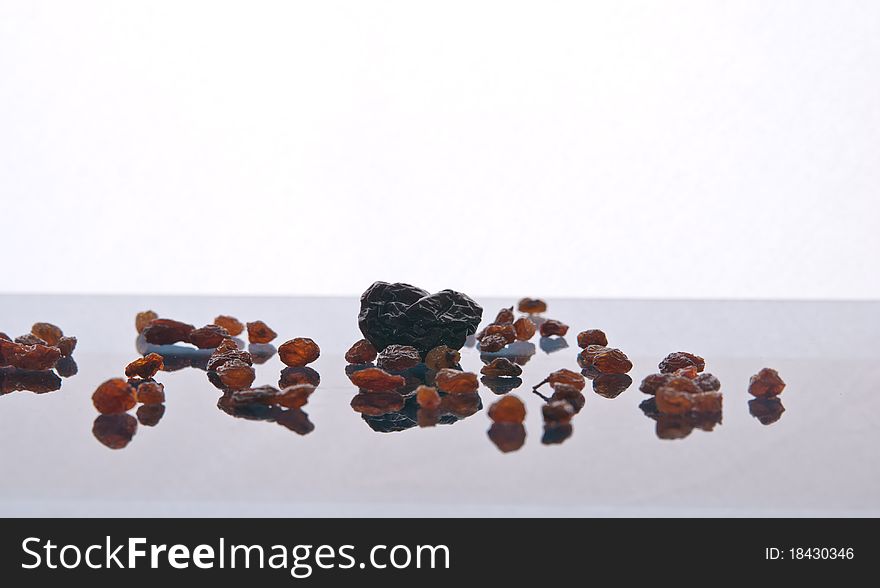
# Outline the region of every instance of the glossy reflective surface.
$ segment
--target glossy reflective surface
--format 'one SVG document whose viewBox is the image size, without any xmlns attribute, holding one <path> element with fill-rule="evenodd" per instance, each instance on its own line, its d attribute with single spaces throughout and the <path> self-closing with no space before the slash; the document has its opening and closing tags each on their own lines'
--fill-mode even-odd
<svg viewBox="0 0 880 588">
<path fill-rule="evenodd" d="M 375 407 L 376 399 L 357 400 L 342 355 L 358 337 L 355 299 L 64 297 L 0 297 L 0 330 L 13 336 L 26 332 L 34 321 L 51 321 L 79 339 L 74 366 L 66 365 L 61 384 L 38 377 L 28 385 L 46 388 L 41 394 L 16 390 L 0 397 L 0 472 L 0 515 L 265 515 L 485 515 L 758 515 L 880 515 L 880 303 L 686 302 L 549 300 L 547 316 L 572 325 L 565 341 L 535 339 L 512 350 L 524 370 L 518 381 L 482 380 L 479 399 L 448 401 L 435 412 L 420 411 L 413 401 Z M 205 375 L 203 353 L 195 350 L 155 378 L 165 385 L 166 403 L 100 419 L 89 398 L 100 382 L 121 376 L 125 365 L 136 357 L 134 313 L 147 309 L 201 326 L 222 312 L 246 320 L 262 319 L 280 334 L 276 344 L 297 336 L 314 338 L 323 355 L 311 366 L 320 376 L 320 385 L 302 409 L 228 406 Z M 629 376 L 588 380 L 582 408 L 569 425 L 544 426 L 540 407 L 553 392 L 546 386 L 533 393 L 530 388 L 558 368 L 576 369 L 576 332 L 597 327 L 636 364 Z M 723 419 L 662 416 L 637 386 L 669 351 L 688 350 L 707 358 L 707 370 L 720 378 L 724 395 Z M 764 366 L 776 368 L 788 384 L 779 402 L 754 401 L 746 392 L 750 376 Z M 516 394 L 528 407 L 524 426 L 493 426 L 485 411 L 504 393 Z M 273 348 L 257 347 L 256 385 L 278 384 L 283 366 Z M 478 372 L 483 363 L 475 348 L 462 349 L 462 369 Z M 485 307 L 485 323 L 514 300 L 477 300 Z"/>
</svg>

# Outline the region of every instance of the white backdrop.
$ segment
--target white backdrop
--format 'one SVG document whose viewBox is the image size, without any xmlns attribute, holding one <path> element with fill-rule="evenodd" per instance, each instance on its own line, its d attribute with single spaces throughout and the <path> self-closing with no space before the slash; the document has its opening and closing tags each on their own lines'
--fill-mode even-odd
<svg viewBox="0 0 880 588">
<path fill-rule="evenodd" d="M 376 279 L 409 281 L 430 289 L 453 287 L 475 295 L 645 297 L 880 298 L 876 257 L 880 249 L 880 3 L 871 1 L 459 2 L 53 2 L 0 0 L 0 225 L 4 254 L 0 292 L 76 292 L 357 294 Z"/>
</svg>

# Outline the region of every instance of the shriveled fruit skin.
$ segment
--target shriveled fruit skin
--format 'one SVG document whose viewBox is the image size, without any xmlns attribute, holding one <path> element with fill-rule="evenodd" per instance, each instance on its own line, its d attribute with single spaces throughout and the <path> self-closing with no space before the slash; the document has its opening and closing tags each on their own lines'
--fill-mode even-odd
<svg viewBox="0 0 880 588">
<path fill-rule="evenodd" d="M 435 388 L 423 385 L 416 388 L 416 400 L 419 406 L 424 409 L 433 410 L 437 409 L 441 403 L 441 399 Z"/>
<path fill-rule="evenodd" d="M 142 425 L 152 427 L 157 425 L 165 414 L 165 406 L 162 404 L 145 404 L 140 406 L 139 406 L 136 412 L 137 421 Z"/>
<path fill-rule="evenodd" d="M 442 344 L 454 349 L 460 349 L 464 346 L 467 336 L 475 333 L 481 319 L 483 308 L 465 294 L 447 289 L 433 294 L 408 284 L 398 283 L 375 282 L 362 295 L 358 324 L 365 338 L 373 344 L 378 351 L 392 344 L 408 345 L 417 348 L 422 355 Z"/>
<path fill-rule="evenodd" d="M 482 374 L 491 377 L 515 377 L 522 374 L 522 368 L 509 360 L 510 359 L 498 357 L 492 360 L 489 364 L 480 369 Z"/>
<path fill-rule="evenodd" d="M 104 445 L 111 449 L 121 449 L 126 447 L 136 433 L 138 424 L 137 419 L 131 415 L 122 413 L 115 414 L 104 414 L 100 415 L 95 419 L 92 431 L 95 438 Z"/>
<path fill-rule="evenodd" d="M 411 346 L 393 344 L 388 346 L 379 353 L 377 359 L 377 366 L 388 371 L 402 371 L 408 369 L 417 365 L 421 362 L 421 358 L 419 350 Z"/>
<path fill-rule="evenodd" d="M 320 348 L 311 338 L 294 338 L 279 346 L 278 351 L 279 357 L 284 364 L 291 367 L 302 367 L 317 360 L 320 355 Z"/>
<path fill-rule="evenodd" d="M 320 375 L 317 371 L 312 368 L 307 366 L 303 367 L 287 367 L 282 369 L 279 381 L 279 387 L 284 388 L 301 384 L 309 384 L 315 387 L 319 385 L 321 380 Z"/>
<path fill-rule="evenodd" d="M 244 324 L 234 317 L 227 315 L 220 315 L 214 318 L 213 324 L 217 325 L 225 329 L 230 336 L 237 337 L 243 333 L 245 326 Z"/>
<path fill-rule="evenodd" d="M 612 399 L 618 396 L 630 387 L 633 381 L 631 377 L 626 374 L 602 374 L 594 379 L 592 384 L 594 392 L 599 395 L 606 398 Z"/>
<path fill-rule="evenodd" d="M 253 367 L 240 359 L 233 359 L 216 368 L 216 373 L 224 388 L 235 391 L 247 389 L 252 385 L 256 375 Z"/>
<path fill-rule="evenodd" d="M 523 313 L 532 314 L 539 314 L 547 311 L 547 303 L 540 299 L 524 298 L 518 302 L 518 310 Z"/>
<path fill-rule="evenodd" d="M 164 385 L 158 382 L 152 381 L 144 381 L 139 384 L 136 389 L 136 395 L 137 401 L 143 404 L 161 404 L 165 402 Z"/>
<path fill-rule="evenodd" d="M 524 445 L 526 437 L 526 431 L 524 426 L 520 423 L 493 423 L 487 433 L 489 438 L 498 449 L 503 453 L 510 453 L 518 450 Z"/>
<path fill-rule="evenodd" d="M 479 385 L 478 379 L 476 373 L 465 372 L 447 368 L 439 371 L 435 377 L 435 384 L 441 391 L 450 394 L 472 394 L 477 392 Z"/>
<path fill-rule="evenodd" d="M 399 375 L 393 375 L 380 368 L 371 367 L 352 373 L 349 377 L 352 383 L 362 390 L 372 392 L 387 392 L 396 390 L 404 386 L 406 382 L 405 378 Z"/>
<path fill-rule="evenodd" d="M 526 415 L 526 409 L 524 403 L 517 397 L 513 395 L 508 395 L 503 397 L 491 405 L 488 411 L 488 417 L 497 423 L 522 423 Z"/>
<path fill-rule="evenodd" d="M 382 392 L 360 393 L 353 397 L 350 404 L 353 410 L 367 416 L 379 416 L 400 411 L 404 408 L 405 400 L 401 395 L 395 392 L 386 391 Z"/>
<path fill-rule="evenodd" d="M 163 345 L 172 344 L 180 342 L 189 342 L 189 336 L 195 328 L 193 325 L 170 319 L 155 319 L 145 328 L 142 334 L 147 342 L 156 345 Z"/>
<path fill-rule="evenodd" d="M 592 366 L 604 374 L 623 374 L 628 372 L 632 369 L 633 365 L 626 355 L 621 350 L 612 348 L 598 353 L 593 357 Z"/>
<path fill-rule="evenodd" d="M 69 378 L 75 376 L 78 372 L 78 365 L 72 356 L 62 356 L 56 364 L 54 369 L 57 373 L 57 375 L 63 378 Z"/>
<path fill-rule="evenodd" d="M 523 381 L 520 377 L 500 377 L 484 376 L 480 378 L 480 382 L 487 388 L 497 395 L 502 395 L 508 393 L 522 385 Z"/>
<path fill-rule="evenodd" d="M 551 373 L 544 381 L 535 386 L 536 389 L 545 383 L 549 383 L 555 390 L 559 385 L 570 386 L 579 391 L 585 387 L 586 383 L 585 379 L 582 374 L 564 368 Z"/>
<path fill-rule="evenodd" d="M 609 350 L 610 348 L 598 345 L 589 345 L 578 354 L 577 359 L 579 366 L 585 369 L 592 368 L 594 360 L 598 354 Z"/>
<path fill-rule="evenodd" d="M 756 374 L 751 377 L 749 383 L 748 392 L 752 395 L 759 398 L 774 397 L 782 393 L 785 387 L 785 383 L 776 370 L 769 368 L 763 368 Z"/>
<path fill-rule="evenodd" d="M 61 356 L 60 350 L 56 347 L 41 345 L 24 345 L 0 339 L 0 366 L 12 366 L 24 370 L 41 371 L 53 368 Z"/>
<path fill-rule="evenodd" d="M 490 335 L 484 335 L 480 340 L 480 351 L 488 353 L 493 353 L 499 351 L 505 347 L 508 343 L 505 337 L 500 334 L 492 334 Z"/>
<path fill-rule="evenodd" d="M 64 335 L 61 328 L 53 324 L 45 322 L 38 322 L 33 325 L 31 331 L 32 334 L 41 339 L 49 346 L 57 346 L 60 340 Z"/>
<path fill-rule="evenodd" d="M 276 404 L 280 392 L 277 388 L 267 385 L 257 387 L 244 389 L 233 391 L 229 396 L 229 402 L 234 405 L 260 404 L 267 405 Z"/>
<path fill-rule="evenodd" d="M 264 322 L 259 320 L 252 322 L 248 322 L 247 325 L 248 338 L 250 343 L 269 343 L 277 337 L 277 333 L 273 330 Z"/>
<path fill-rule="evenodd" d="M 0 340 L 8 341 L 12 341 L 12 340 L 6 333 L 0 332 Z"/>
<path fill-rule="evenodd" d="M 451 368 L 457 366 L 461 358 L 461 354 L 456 350 L 444 345 L 442 345 L 432 349 L 426 354 L 424 362 L 427 368 L 436 371 L 446 368 Z"/>
<path fill-rule="evenodd" d="M 222 351 L 218 348 L 210 357 L 206 366 L 207 371 L 217 371 L 221 366 L 230 361 L 237 360 L 249 365 L 253 365 L 253 359 L 250 353 L 242 350 Z"/>
<path fill-rule="evenodd" d="M 569 422 L 575 413 L 575 410 L 571 403 L 564 400 L 555 400 L 542 406 L 542 413 L 544 420 L 549 422 L 564 423 Z"/>
<path fill-rule="evenodd" d="M 513 322 L 516 339 L 520 341 L 528 341 L 534 336 L 537 331 L 537 327 L 532 320 L 526 317 L 521 317 Z"/>
<path fill-rule="evenodd" d="M 307 404 L 309 398 L 316 388 L 310 384 L 305 383 L 287 387 L 279 392 L 277 400 L 278 404 L 287 408 L 297 409 Z"/>
<path fill-rule="evenodd" d="M 702 357 L 686 352 L 673 352 L 666 356 L 660 363 L 658 367 L 661 373 L 672 373 L 679 369 L 686 368 L 690 366 L 694 366 L 698 372 L 702 372 L 705 368 L 705 361 Z"/>
<path fill-rule="evenodd" d="M 371 343 L 365 339 L 361 339 L 352 345 L 345 355 L 345 360 L 350 364 L 364 364 L 372 362 L 377 358 L 377 351 Z"/>
<path fill-rule="evenodd" d="M 763 425 L 769 425 L 778 421 L 781 417 L 785 409 L 781 401 L 778 397 L 772 396 L 770 397 L 754 398 L 748 402 L 749 413 L 759 421 Z"/>
<path fill-rule="evenodd" d="M 551 320 L 553 319 L 542 322 L 540 326 L 540 333 L 542 337 L 557 336 L 564 336 L 568 333 L 569 326 L 557 320 Z"/>
<path fill-rule="evenodd" d="M 103 414 L 112 414 L 125 412 L 135 407 L 137 403 L 135 390 L 127 381 L 120 378 L 115 378 L 106 381 L 99 386 L 92 395 L 93 404 L 98 411 Z"/>
<path fill-rule="evenodd" d="M 515 316 L 513 310 L 513 306 L 501 309 L 497 314 L 495 320 L 492 322 L 495 324 L 513 324 Z"/>
<path fill-rule="evenodd" d="M 135 377 L 146 379 L 150 379 L 159 371 L 164 367 L 164 361 L 161 355 L 155 353 L 151 353 L 146 356 L 137 359 L 128 364 L 125 369 L 125 375 L 130 378 Z"/>
<path fill-rule="evenodd" d="M 225 340 L 229 339 L 230 335 L 226 329 L 218 325 L 210 324 L 194 330 L 190 333 L 189 342 L 201 349 L 212 349 L 216 348 Z"/>
<path fill-rule="evenodd" d="M 33 334 L 29 333 L 15 338 L 14 342 L 23 345 L 38 345 L 49 346 L 47 342 L 41 338 Z"/>
<path fill-rule="evenodd" d="M 64 357 L 71 357 L 77 345 L 77 338 L 72 336 L 63 336 L 58 340 L 57 346 L 63 358 Z"/>
<path fill-rule="evenodd" d="M 495 335 L 501 336 L 504 340 L 506 345 L 516 341 L 516 332 L 512 323 L 508 323 L 506 324 L 490 324 L 484 329 L 478 338 L 479 341 L 488 336 Z"/>
<path fill-rule="evenodd" d="M 135 319 L 135 323 L 136 329 L 139 334 L 143 332 L 151 322 L 159 318 L 159 315 L 155 312 L 151 310 L 148 310 L 137 313 Z"/>
<path fill-rule="evenodd" d="M 716 391 L 720 390 L 721 386 L 720 380 L 717 377 L 710 373 L 701 373 L 694 380 L 700 389 L 704 391 Z"/>
<path fill-rule="evenodd" d="M 596 329 L 590 329 L 580 332 L 577 336 L 577 342 L 579 347 L 583 349 L 587 348 L 590 345 L 608 346 L 608 342 L 606 334 L 602 330 Z"/>
<path fill-rule="evenodd" d="M 672 377 L 670 374 L 650 374 L 644 378 L 640 385 L 639 390 L 646 394 L 655 395 L 657 390 L 666 384 L 667 380 Z"/>
</svg>

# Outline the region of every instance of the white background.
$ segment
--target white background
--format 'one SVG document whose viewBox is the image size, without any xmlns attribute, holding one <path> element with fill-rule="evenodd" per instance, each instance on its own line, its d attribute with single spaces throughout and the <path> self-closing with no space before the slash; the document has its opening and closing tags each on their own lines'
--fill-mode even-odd
<svg viewBox="0 0 880 588">
<path fill-rule="evenodd" d="M 877 298 L 880 203 L 880 3 L 871 1 L 459 2 L 49 2 L 0 0 L 0 235 L 4 249 L 0 292 L 67 292 L 358 294 L 375 279 L 410 281 L 431 290 L 450 286 L 475 295 L 644 297 Z"/>
</svg>

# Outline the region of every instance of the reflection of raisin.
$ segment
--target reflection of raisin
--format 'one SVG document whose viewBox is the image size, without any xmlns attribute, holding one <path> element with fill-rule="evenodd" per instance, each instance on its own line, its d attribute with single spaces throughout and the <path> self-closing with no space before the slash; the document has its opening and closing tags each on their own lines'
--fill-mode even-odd
<svg viewBox="0 0 880 588">
<path fill-rule="evenodd" d="M 580 332 L 577 336 L 577 343 L 580 348 L 585 348 L 591 345 L 607 346 L 608 342 L 607 337 L 604 332 L 598 329 L 591 329 Z"/>
<path fill-rule="evenodd" d="M 586 399 L 579 389 L 573 386 L 565 384 L 557 384 L 551 397 L 551 401 L 557 401 L 559 400 L 568 402 L 572 407 L 575 413 L 579 413 L 585 404 Z"/>
<path fill-rule="evenodd" d="M 345 353 L 345 360 L 351 364 L 364 364 L 369 363 L 375 360 L 377 356 L 377 352 L 375 348 L 370 342 L 365 339 L 361 339 L 351 346 L 351 348 Z"/>
<path fill-rule="evenodd" d="M 152 321 L 159 318 L 158 314 L 151 310 L 141 312 L 137 313 L 135 320 L 136 329 L 138 333 L 142 333 Z"/>
<path fill-rule="evenodd" d="M 390 374 L 380 368 L 371 367 L 352 373 L 349 377 L 353 384 L 363 390 L 373 392 L 386 392 L 395 390 L 405 385 L 405 380 L 402 376 Z"/>
<path fill-rule="evenodd" d="M 137 404 L 135 390 L 127 381 L 120 378 L 115 378 L 106 381 L 99 386 L 92 395 L 92 400 L 95 407 L 100 413 L 105 414 L 121 413 L 129 410 Z"/>
<path fill-rule="evenodd" d="M 435 388 L 423 385 L 416 388 L 416 400 L 419 406 L 426 409 L 433 410 L 437 409 L 441 403 L 440 397 Z"/>
<path fill-rule="evenodd" d="M 632 385 L 632 378 L 626 374 L 613 373 L 611 374 L 602 374 L 593 380 L 592 386 L 595 393 L 606 398 L 612 399 L 618 396 Z"/>
<path fill-rule="evenodd" d="M 546 422 L 561 423 L 566 423 L 570 421 L 575 412 L 575 410 L 571 403 L 564 400 L 555 400 L 543 405 L 542 412 L 543 417 Z"/>
<path fill-rule="evenodd" d="M 190 334 L 189 342 L 201 349 L 213 349 L 219 346 L 224 340 L 231 337 L 226 329 L 217 325 L 212 324 L 193 330 Z"/>
<path fill-rule="evenodd" d="M 162 404 L 146 404 L 139 407 L 136 412 L 138 422 L 142 425 L 151 427 L 156 426 L 164 415 L 165 411 L 165 406 Z"/>
<path fill-rule="evenodd" d="M 474 373 L 455 370 L 446 368 L 439 371 L 435 377 L 435 384 L 441 391 L 450 394 L 471 394 L 477 392 L 479 385 L 477 375 Z"/>
<path fill-rule="evenodd" d="M 415 366 L 421 362 L 419 350 L 411 346 L 393 344 L 388 346 L 379 353 L 377 359 L 377 366 L 388 371 L 402 371 Z"/>
<path fill-rule="evenodd" d="M 692 393 L 676 389 L 667 385 L 657 390 L 655 397 L 656 405 L 659 412 L 667 414 L 706 413 L 720 413 L 722 409 L 722 395 L 717 392 L 704 392 Z"/>
<path fill-rule="evenodd" d="M 12 367 L 1 367 L 0 372 L 0 395 L 23 390 L 41 394 L 55 391 L 61 388 L 62 382 L 59 376 L 63 376 L 63 370 L 57 374 L 51 370 L 43 370 L 39 371 L 23 370 Z"/>
<path fill-rule="evenodd" d="M 42 345 L 24 345 L 0 339 L 0 366 L 13 366 L 24 370 L 41 371 L 53 368 L 61 356 L 59 348 Z"/>
<path fill-rule="evenodd" d="M 96 439 L 104 445 L 112 449 L 122 449 L 131 441 L 136 432 L 138 423 L 134 416 L 127 414 L 102 414 L 95 419 L 92 431 Z"/>
<path fill-rule="evenodd" d="M 520 341 L 528 341 L 535 335 L 537 328 L 532 320 L 526 317 L 522 317 L 513 322 L 516 339 Z"/>
<path fill-rule="evenodd" d="M 552 320 L 547 320 L 541 323 L 539 331 L 542 337 L 557 336 L 565 336 L 568 331 L 569 326 L 559 321 L 550 319 Z"/>
<path fill-rule="evenodd" d="M 516 332 L 514 326 L 509 323 L 507 324 L 491 324 L 486 327 L 477 338 L 480 342 L 488 336 L 499 335 L 504 339 L 505 345 L 511 343 L 516 340 Z"/>
<path fill-rule="evenodd" d="M 776 370 L 769 368 L 763 368 L 756 374 L 751 377 L 749 383 L 748 392 L 755 397 L 772 397 L 780 395 L 785 387 L 785 383 L 781 378 Z"/>
<path fill-rule="evenodd" d="M 143 404 L 160 404 L 164 403 L 165 399 L 164 387 L 161 383 L 153 381 L 144 381 L 137 386 L 136 393 L 137 401 Z"/>
<path fill-rule="evenodd" d="M 235 337 L 242 334 L 244 330 L 244 324 L 234 317 L 226 315 L 219 315 L 214 319 L 213 324 L 217 325 L 225 329 L 231 337 Z"/>
<path fill-rule="evenodd" d="M 561 444 L 573 435 L 573 426 L 569 423 L 561 423 L 549 422 L 545 424 L 543 433 L 541 443 L 545 445 L 550 445 Z"/>
<path fill-rule="evenodd" d="M 513 395 L 509 395 L 503 397 L 491 405 L 488 411 L 488 417 L 497 423 L 521 423 L 525 420 L 526 410 L 525 405 L 520 399 Z"/>
<path fill-rule="evenodd" d="M 547 304 L 542 299 L 523 298 L 518 303 L 518 311 L 529 314 L 537 314 L 546 312 L 547 308 Z"/>
<path fill-rule="evenodd" d="M 524 445 L 526 437 L 526 431 L 524 426 L 520 423 L 513 423 L 503 422 L 501 423 L 493 423 L 488 432 L 488 437 L 502 453 L 507 453 L 519 450 Z"/>
<path fill-rule="evenodd" d="M 510 376 L 512 377 L 522 375 L 522 368 L 506 358 L 499 357 L 492 360 L 493 361 L 481 369 L 482 374 L 493 378 Z"/>
<path fill-rule="evenodd" d="M 488 353 L 492 353 L 502 350 L 507 344 L 507 340 L 503 335 L 497 334 L 492 334 L 490 335 L 484 335 L 480 340 L 480 351 Z"/>
<path fill-rule="evenodd" d="M 229 401 L 234 405 L 260 404 L 269 405 L 277 403 L 279 394 L 279 390 L 273 386 L 265 385 L 259 387 L 235 390 L 229 397 Z"/>
<path fill-rule="evenodd" d="M 164 364 L 163 357 L 155 353 L 151 353 L 146 356 L 137 359 L 128 364 L 125 369 L 125 375 L 130 378 L 135 377 L 146 379 L 150 379 L 159 371 L 163 368 Z"/>
<path fill-rule="evenodd" d="M 675 352 L 670 354 L 660 362 L 659 369 L 661 373 L 672 373 L 679 369 L 694 366 L 698 372 L 702 372 L 705 367 L 705 361 L 702 357 L 686 352 Z"/>
<path fill-rule="evenodd" d="M 75 349 L 78 341 L 76 337 L 70 336 L 64 336 L 59 339 L 57 346 L 61 353 L 62 357 L 70 357 Z"/>
<path fill-rule="evenodd" d="M 143 330 L 143 336 L 148 343 L 159 345 L 173 344 L 179 342 L 189 342 L 190 333 L 196 328 L 192 325 L 171 319 L 155 319 Z"/>
<path fill-rule="evenodd" d="M 273 330 L 264 322 L 259 320 L 252 322 L 248 322 L 247 325 L 248 338 L 250 343 L 269 343 L 277 337 L 277 333 Z"/>
<path fill-rule="evenodd" d="M 779 397 L 764 397 L 762 398 L 754 398 L 748 402 L 749 413 L 759 421 L 763 425 L 769 425 L 779 420 L 785 410 Z"/>
<path fill-rule="evenodd" d="M 704 391 L 716 391 L 720 390 L 721 386 L 720 380 L 717 377 L 710 373 L 703 373 L 696 376 L 694 380 L 699 388 Z"/>
<path fill-rule="evenodd" d="M 400 411 L 404 408 L 405 400 L 401 395 L 395 392 L 387 391 L 383 392 L 359 393 L 353 397 L 350 404 L 353 410 L 367 416 L 379 416 Z"/>
<path fill-rule="evenodd" d="M 451 368 L 456 366 L 459 362 L 461 358 L 460 352 L 444 345 L 441 345 L 431 350 L 426 354 L 424 362 L 427 368 L 436 371 L 446 368 Z"/>
<path fill-rule="evenodd" d="M 291 367 L 302 367 L 315 361 L 320 355 L 320 348 L 311 338 L 296 338 L 282 344 L 278 349 L 279 357 L 284 364 Z"/>
<path fill-rule="evenodd" d="M 285 388 L 299 384 L 310 384 L 317 387 L 320 383 L 320 377 L 319 373 L 310 367 L 287 367 L 282 370 L 279 382 L 280 388 Z"/>
</svg>

